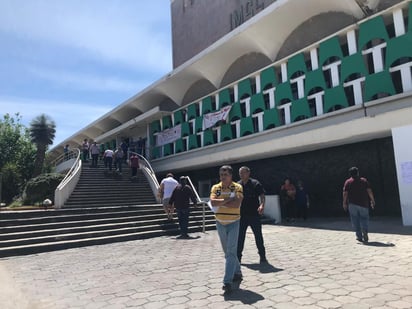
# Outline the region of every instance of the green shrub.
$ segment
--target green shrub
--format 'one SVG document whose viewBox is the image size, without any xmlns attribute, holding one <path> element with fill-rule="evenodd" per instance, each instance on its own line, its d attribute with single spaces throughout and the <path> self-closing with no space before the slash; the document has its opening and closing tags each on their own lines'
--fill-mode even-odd
<svg viewBox="0 0 412 309">
<path fill-rule="evenodd" d="M 49 199 L 54 202 L 54 194 L 55 190 L 64 177 L 64 174 L 53 173 L 48 174 L 43 174 L 28 181 L 26 185 L 25 191 L 23 195 L 25 204 L 30 204 L 41 203 L 45 199 Z"/>
<path fill-rule="evenodd" d="M 1 198 L 6 204 L 9 204 L 14 198 L 20 194 L 21 190 L 22 180 L 17 166 L 13 163 L 6 163 L 0 171 L 2 175 Z"/>
</svg>

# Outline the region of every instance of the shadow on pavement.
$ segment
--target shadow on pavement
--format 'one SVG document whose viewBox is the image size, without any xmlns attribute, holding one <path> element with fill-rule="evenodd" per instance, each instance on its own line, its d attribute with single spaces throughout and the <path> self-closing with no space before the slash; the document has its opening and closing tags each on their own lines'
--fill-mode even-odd
<svg viewBox="0 0 412 309">
<path fill-rule="evenodd" d="M 368 242 L 363 244 L 367 246 L 382 247 L 393 247 L 396 245 L 392 243 L 385 243 L 374 241 L 376 242 Z"/>
<path fill-rule="evenodd" d="M 283 269 L 277 268 L 270 264 L 271 263 L 259 264 L 255 263 L 249 264 L 243 264 L 242 262 L 242 266 L 244 266 L 248 268 L 253 270 L 258 271 L 261 273 L 274 273 L 278 272 L 283 271 Z"/>
<path fill-rule="evenodd" d="M 262 300 L 264 300 L 263 296 L 259 294 L 249 290 L 245 290 L 239 289 L 238 290 L 234 290 L 229 294 L 224 296 L 225 301 L 232 301 L 236 300 L 240 301 L 244 304 L 250 305 Z"/>
<path fill-rule="evenodd" d="M 349 217 L 329 218 L 310 218 L 305 221 L 298 220 L 293 222 L 285 223 L 280 223 L 279 226 L 292 227 L 304 228 L 317 229 L 322 229 L 342 231 L 353 231 L 351 223 Z M 379 217 L 371 216 L 369 224 L 369 233 L 395 234 L 402 235 L 412 235 L 412 226 L 404 226 L 400 217 Z"/>
</svg>

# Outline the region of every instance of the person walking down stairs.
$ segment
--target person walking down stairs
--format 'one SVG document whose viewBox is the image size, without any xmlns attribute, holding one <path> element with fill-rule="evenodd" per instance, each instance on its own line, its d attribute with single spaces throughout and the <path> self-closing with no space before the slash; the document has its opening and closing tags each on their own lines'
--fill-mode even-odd
<svg viewBox="0 0 412 309">
<path fill-rule="evenodd" d="M 139 159 L 137 155 L 135 154 L 130 155 L 129 164 L 131 168 L 131 176 L 130 180 L 133 181 L 137 181 L 137 171 L 139 167 Z"/>
<path fill-rule="evenodd" d="M 103 156 L 104 160 L 105 169 L 106 168 L 110 169 L 108 170 L 111 171 L 112 171 L 113 158 L 114 154 L 113 150 L 109 149 L 106 149 Z"/>
</svg>

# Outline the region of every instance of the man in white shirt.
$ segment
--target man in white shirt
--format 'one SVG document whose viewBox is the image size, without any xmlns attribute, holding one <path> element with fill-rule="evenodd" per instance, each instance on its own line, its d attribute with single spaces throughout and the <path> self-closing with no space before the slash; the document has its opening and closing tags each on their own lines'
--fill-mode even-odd
<svg viewBox="0 0 412 309">
<path fill-rule="evenodd" d="M 172 194 L 178 183 L 173 177 L 173 173 L 168 173 L 165 178 L 161 181 L 159 189 L 159 196 L 162 201 L 163 207 L 167 216 L 168 221 L 173 221 L 173 215 L 174 209 L 173 205 L 169 205 L 169 201 Z"/>
</svg>

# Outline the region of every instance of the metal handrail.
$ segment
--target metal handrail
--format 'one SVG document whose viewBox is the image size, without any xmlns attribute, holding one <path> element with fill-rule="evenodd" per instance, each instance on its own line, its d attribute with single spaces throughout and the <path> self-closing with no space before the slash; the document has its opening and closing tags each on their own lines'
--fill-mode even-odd
<svg viewBox="0 0 412 309">
<path fill-rule="evenodd" d="M 130 155 L 133 154 L 138 156 L 139 158 L 139 164 L 140 168 L 146 175 L 148 179 L 152 189 L 153 193 L 156 197 L 158 202 L 160 203 L 160 200 L 157 193 L 160 187 L 160 185 L 158 181 L 154 171 L 152 167 L 146 158 L 142 155 L 138 153 L 129 150 L 128 155 L 128 159 L 130 159 Z"/>
<path fill-rule="evenodd" d="M 68 153 L 64 153 L 60 155 L 56 158 L 49 163 L 53 166 L 56 166 L 68 160 L 75 158 L 80 154 L 80 150 L 77 148 L 72 149 L 74 150 L 69 150 L 69 152 Z"/>
<path fill-rule="evenodd" d="M 79 149 L 76 149 L 69 152 L 70 153 L 76 153 L 76 157 L 75 161 L 68 172 L 66 174 L 62 181 L 60 182 L 55 191 L 55 207 L 60 208 L 64 203 L 67 199 L 71 193 L 69 187 L 68 191 L 63 192 L 63 191 L 66 187 L 66 186 L 74 181 L 77 183 L 79 177 L 75 177 L 80 175 L 82 165 L 82 161 L 80 159 L 80 155 L 81 153 Z M 74 186 L 72 186 L 73 188 L 74 190 Z"/>
<path fill-rule="evenodd" d="M 202 206 L 202 232 L 205 233 L 205 206 L 207 205 L 207 201 L 205 201 L 201 200 L 199 195 L 191 180 L 189 176 L 184 176 L 187 178 L 188 182 L 192 188 L 193 191 L 195 195 L 197 202 L 197 204 L 201 204 Z"/>
</svg>

